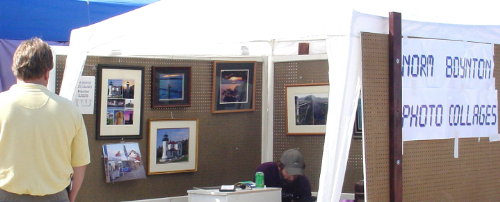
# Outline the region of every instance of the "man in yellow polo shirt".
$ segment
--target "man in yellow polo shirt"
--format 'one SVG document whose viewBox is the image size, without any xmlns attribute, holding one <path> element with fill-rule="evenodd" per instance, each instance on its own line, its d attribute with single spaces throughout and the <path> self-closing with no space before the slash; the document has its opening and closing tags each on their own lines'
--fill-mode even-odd
<svg viewBox="0 0 500 202">
<path fill-rule="evenodd" d="M 17 49 L 13 58 L 12 70 L 17 79 L 17 84 L 13 85 L 9 90 L 0 94 L 0 201 L 74 201 L 83 181 L 86 166 L 90 163 L 90 159 L 86 129 L 82 116 L 72 102 L 51 92 L 46 87 L 53 64 L 51 48 L 39 38 L 33 38 L 22 43 Z M 72 181 L 72 187 L 68 193 L 66 189 Z"/>
</svg>

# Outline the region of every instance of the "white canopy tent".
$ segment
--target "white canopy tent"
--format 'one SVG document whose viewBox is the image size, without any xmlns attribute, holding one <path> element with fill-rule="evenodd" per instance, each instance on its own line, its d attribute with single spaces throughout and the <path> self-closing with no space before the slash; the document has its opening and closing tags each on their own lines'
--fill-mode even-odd
<svg viewBox="0 0 500 202">
<path fill-rule="evenodd" d="M 388 33 L 388 18 L 353 12 L 352 6 L 344 7 L 326 1 L 307 1 L 307 3 L 288 1 L 265 1 L 261 0 L 245 3 L 227 0 L 212 1 L 176 0 L 163 0 L 119 16 L 114 17 L 93 25 L 73 30 L 71 34 L 70 47 L 60 94 L 68 99 L 72 99 L 75 86 L 84 66 L 87 55 L 108 56 L 186 58 L 206 59 L 223 57 L 228 58 L 257 58 L 264 62 L 264 85 L 271 88 L 263 87 L 263 142 L 262 161 L 272 161 L 272 132 L 273 108 L 272 92 L 273 62 L 285 55 L 295 59 L 312 58 L 328 58 L 329 66 L 330 96 L 338 99 L 330 99 L 328 118 L 318 196 L 318 201 L 339 201 L 347 162 L 358 97 L 361 87 L 361 47 L 360 32 Z M 500 43 L 500 26 L 471 26 L 403 21 L 403 35 L 491 43 Z M 298 42 L 310 42 L 310 56 L 296 56 Z"/>
</svg>

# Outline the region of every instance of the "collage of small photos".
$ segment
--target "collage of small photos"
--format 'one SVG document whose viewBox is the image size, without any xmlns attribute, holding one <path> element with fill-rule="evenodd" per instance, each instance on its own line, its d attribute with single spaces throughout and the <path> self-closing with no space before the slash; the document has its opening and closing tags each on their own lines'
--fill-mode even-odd
<svg viewBox="0 0 500 202">
<path fill-rule="evenodd" d="M 128 79 L 129 80 L 121 79 L 109 79 L 108 82 L 107 108 L 107 116 L 106 125 L 133 125 L 134 105 L 134 80 Z"/>
</svg>

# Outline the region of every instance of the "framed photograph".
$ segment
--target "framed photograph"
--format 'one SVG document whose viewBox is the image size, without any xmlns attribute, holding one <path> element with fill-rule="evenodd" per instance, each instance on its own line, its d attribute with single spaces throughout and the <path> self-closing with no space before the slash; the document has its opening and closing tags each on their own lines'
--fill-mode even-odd
<svg viewBox="0 0 500 202">
<path fill-rule="evenodd" d="M 124 143 L 109 144 L 105 144 L 102 146 L 104 159 L 105 181 L 108 183 L 140 179 L 145 179 L 146 177 L 144 166 L 142 159 L 143 159 L 140 150 L 138 142 L 122 142 Z"/>
<path fill-rule="evenodd" d="M 328 101 L 329 85 L 326 83 L 317 83 L 313 84 L 286 85 L 286 98 L 287 120 L 287 135 L 324 135 L 326 128 L 326 121 L 328 109 Z"/>
<path fill-rule="evenodd" d="M 144 83 L 144 69 L 140 67 L 98 65 L 97 74 L 97 101 L 96 124 L 96 139 L 107 139 L 142 138 L 141 132 L 142 130 L 142 111 L 144 92 L 143 93 Z"/>
<path fill-rule="evenodd" d="M 172 107 L 186 107 L 190 106 L 191 78 L 191 67 L 152 67 L 152 95 L 152 101 L 151 105 L 153 108 Z"/>
<path fill-rule="evenodd" d="M 215 61 L 213 65 L 213 90 L 212 113 L 223 113 L 238 112 L 255 111 L 255 62 L 237 62 Z"/>
<path fill-rule="evenodd" d="M 358 101 L 357 109 L 356 114 L 355 124 L 353 137 L 356 138 L 361 138 L 362 136 L 362 118 L 363 114 L 362 113 L 362 109 L 361 98 L 359 98 Z"/>
<path fill-rule="evenodd" d="M 193 172 L 197 171 L 197 166 L 198 128 L 198 119 L 151 119 L 149 122 L 149 140 L 148 175 L 188 172 Z"/>
</svg>

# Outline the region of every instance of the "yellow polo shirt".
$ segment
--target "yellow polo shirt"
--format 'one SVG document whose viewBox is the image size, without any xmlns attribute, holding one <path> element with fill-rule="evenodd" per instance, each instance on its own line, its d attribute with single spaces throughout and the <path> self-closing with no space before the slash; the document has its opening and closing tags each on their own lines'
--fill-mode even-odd
<svg viewBox="0 0 500 202">
<path fill-rule="evenodd" d="M 7 91 L 0 94 L 0 189 L 17 194 L 42 195 L 52 194 L 62 191 L 70 184 L 70 177 L 73 172 L 72 168 L 90 164 L 90 159 L 87 135 L 82 115 L 72 102 L 49 91 L 45 86 L 34 84 L 16 84 Z"/>
</svg>

